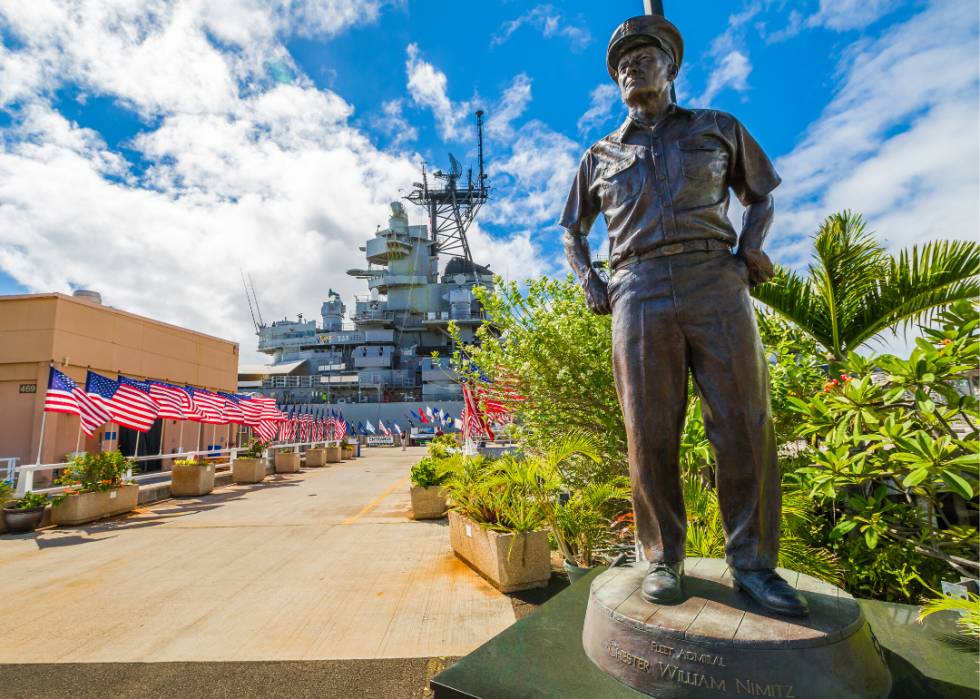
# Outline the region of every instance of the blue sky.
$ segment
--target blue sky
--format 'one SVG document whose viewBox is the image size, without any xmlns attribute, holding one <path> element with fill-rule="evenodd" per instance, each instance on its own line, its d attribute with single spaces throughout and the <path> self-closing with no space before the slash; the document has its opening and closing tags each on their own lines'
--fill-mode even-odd
<svg viewBox="0 0 980 699">
<path fill-rule="evenodd" d="M 556 219 L 583 149 L 621 123 L 624 112 L 603 64 L 607 39 L 621 20 L 642 13 L 642 0 L 462 3 L 370 0 L 182 0 L 89 0 L 79 5 L 48 0 L 0 5 L 0 294 L 97 288 L 111 305 L 241 342 L 246 359 L 254 343 L 238 270 L 252 274 L 266 318 L 316 314 L 330 287 L 350 301 L 366 289 L 343 271 L 363 264 L 357 248 L 388 216 L 388 205 L 416 180 L 421 162 L 444 168 L 450 151 L 466 164 L 475 161 L 474 110 L 487 111 L 486 149 L 495 193 L 470 233 L 476 257 L 510 279 L 565 272 Z M 845 208 L 861 211 L 893 250 L 935 238 L 977 238 L 980 147 L 978 143 L 978 8 L 975 1 L 836 0 L 665 1 L 665 12 L 685 37 L 686 51 L 677 91 L 681 105 L 725 110 L 737 116 L 770 154 L 785 182 L 776 192 L 777 217 L 767 248 L 775 260 L 805 267 L 809 237 L 826 215 Z M 422 222 L 421 211 L 409 206 L 412 223 Z M 599 248 L 604 231 L 598 228 L 591 240 Z"/>
</svg>

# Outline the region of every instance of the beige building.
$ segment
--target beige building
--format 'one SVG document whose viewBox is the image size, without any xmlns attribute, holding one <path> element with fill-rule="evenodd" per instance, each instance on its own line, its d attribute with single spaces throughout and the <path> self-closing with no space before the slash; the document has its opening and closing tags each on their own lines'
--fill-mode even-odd
<svg viewBox="0 0 980 699">
<path fill-rule="evenodd" d="M 114 379 L 120 374 L 132 378 L 157 380 L 215 391 L 235 392 L 237 388 L 239 349 L 236 343 L 195 332 L 102 305 L 98 293 L 77 291 L 75 297 L 58 293 L 0 296 L 0 459 L 15 457 L 20 465 L 36 463 L 50 363 L 84 387 L 87 369 Z M 109 423 L 89 439 L 81 432 L 77 415 L 47 413 L 40 463 L 58 463 L 70 452 L 121 448 L 131 456 L 136 433 Z M 215 427 L 191 422 L 158 419 L 152 430 L 141 437 L 140 453 L 174 453 L 202 448 L 212 444 L 224 445 L 237 436 L 237 425 Z M 37 485 L 50 479 L 50 473 L 37 473 Z"/>
</svg>

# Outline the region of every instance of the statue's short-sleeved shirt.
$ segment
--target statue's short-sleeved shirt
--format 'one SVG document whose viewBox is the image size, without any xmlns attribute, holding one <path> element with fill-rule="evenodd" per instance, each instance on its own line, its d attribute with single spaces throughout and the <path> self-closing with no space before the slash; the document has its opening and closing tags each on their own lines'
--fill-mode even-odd
<svg viewBox="0 0 980 699">
<path fill-rule="evenodd" d="M 662 246 L 702 239 L 717 239 L 734 247 L 738 239 L 728 216 L 729 190 L 733 191 L 744 206 L 762 200 L 781 183 L 769 158 L 740 122 L 728 114 L 712 110 L 689 110 L 675 106 L 652 128 L 628 118 L 621 128 L 592 146 L 582 158 L 559 224 L 573 233 L 587 236 L 599 212 L 604 215 L 610 239 L 610 266 L 615 267 L 624 260 Z"/>
</svg>

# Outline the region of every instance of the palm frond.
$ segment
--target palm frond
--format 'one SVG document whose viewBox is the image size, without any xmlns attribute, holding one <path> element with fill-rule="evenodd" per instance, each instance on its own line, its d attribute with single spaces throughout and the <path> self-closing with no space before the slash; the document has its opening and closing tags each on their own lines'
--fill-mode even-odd
<svg viewBox="0 0 980 699">
<path fill-rule="evenodd" d="M 881 281 L 880 293 L 866 299 L 863 312 L 853 324 L 845 345 L 846 350 L 853 350 L 874 336 L 888 329 L 907 328 L 911 323 L 928 322 L 935 311 L 958 301 L 974 299 L 980 294 L 977 278 L 980 273 L 980 245 L 971 241 L 935 241 L 921 247 L 913 246 L 912 251 L 901 251 L 897 257 L 892 257 Z"/>
<path fill-rule="evenodd" d="M 977 278 L 980 273 L 980 244 L 963 241 L 936 241 L 889 257 L 859 216 L 846 211 L 827 217 L 814 237 L 813 260 L 805 277 L 777 265 L 774 279 L 751 292 L 754 298 L 794 323 L 832 354 L 839 361 L 874 337 L 889 329 L 894 332 L 911 324 L 929 319 L 936 310 L 960 300 L 976 298 L 980 292 Z"/>
</svg>

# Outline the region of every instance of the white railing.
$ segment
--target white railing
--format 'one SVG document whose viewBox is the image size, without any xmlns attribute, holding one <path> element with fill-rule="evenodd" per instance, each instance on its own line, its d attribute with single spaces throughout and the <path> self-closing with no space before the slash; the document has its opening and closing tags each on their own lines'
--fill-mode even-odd
<svg viewBox="0 0 980 699">
<path fill-rule="evenodd" d="M 12 477 L 16 473 L 16 495 L 21 496 L 28 491 L 43 493 L 62 491 L 65 486 L 57 486 L 34 490 L 33 485 L 34 473 L 38 471 L 56 470 L 66 468 L 71 465 L 71 461 L 54 464 L 39 464 L 15 467 L 10 471 Z M 139 462 L 168 459 L 177 460 L 188 460 L 196 456 L 203 456 L 208 458 L 229 455 L 229 465 L 241 452 L 247 450 L 243 447 L 222 449 L 206 449 L 174 454 L 150 455 L 135 457 L 127 457 L 130 461 Z M 321 444 L 325 446 L 340 444 L 340 440 L 322 440 L 314 442 L 296 442 L 285 444 L 271 444 L 261 458 L 271 458 L 276 450 L 283 451 L 291 449 L 298 453 L 303 446 L 310 447 Z M 159 478 L 171 474 L 169 470 L 162 470 L 143 473 L 132 478 L 137 481 Z M 5 459 L 10 462 L 18 459 Z"/>
<path fill-rule="evenodd" d="M 16 472 L 16 465 L 19 460 L 19 457 L 7 457 L 3 458 L 0 458 L 0 481 L 13 480 Z"/>
</svg>

